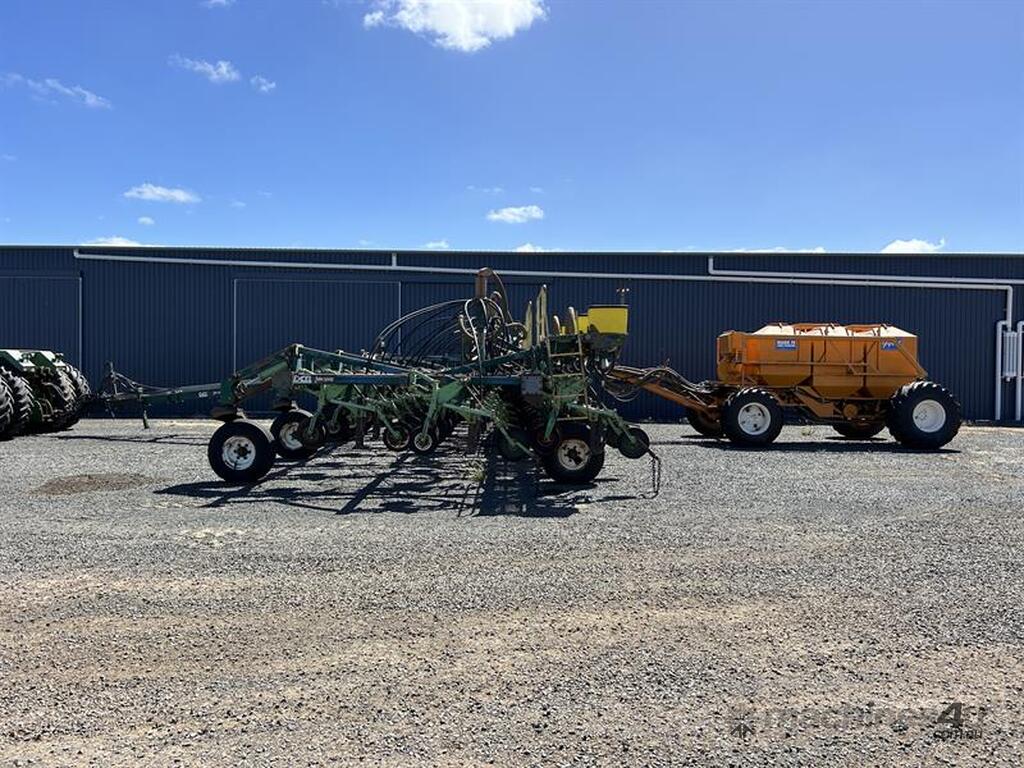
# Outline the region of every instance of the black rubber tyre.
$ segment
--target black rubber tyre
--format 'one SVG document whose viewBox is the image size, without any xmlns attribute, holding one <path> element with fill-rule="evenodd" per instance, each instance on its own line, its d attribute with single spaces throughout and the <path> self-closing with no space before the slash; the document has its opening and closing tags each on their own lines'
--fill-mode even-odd
<svg viewBox="0 0 1024 768">
<path fill-rule="evenodd" d="M 318 420 L 315 424 L 311 424 L 308 419 L 301 422 L 296 435 L 301 443 L 307 450 L 316 451 L 320 450 L 326 443 L 328 438 L 326 428 L 322 420 Z"/>
<path fill-rule="evenodd" d="M 316 453 L 317 447 L 306 446 L 302 439 L 302 434 L 306 427 L 311 416 L 309 412 L 299 409 L 295 409 L 279 414 L 274 420 L 270 428 L 275 444 L 275 449 L 278 455 L 287 460 L 300 461 L 307 459 Z"/>
<path fill-rule="evenodd" d="M 208 444 L 208 460 L 213 471 L 224 480 L 233 483 L 246 484 L 255 482 L 267 474 L 273 465 L 275 456 L 274 440 L 269 431 L 259 424 L 243 419 L 239 419 L 224 424 L 215 431 Z"/>
<path fill-rule="evenodd" d="M 71 383 L 76 396 L 75 415 L 74 419 L 69 426 L 77 422 L 85 412 L 92 399 L 92 392 L 88 381 L 84 374 L 76 367 L 66 363 L 66 367 L 65 372 Z"/>
<path fill-rule="evenodd" d="M 830 425 L 837 433 L 846 438 L 856 440 L 867 440 L 879 434 L 885 427 L 884 423 L 840 423 Z"/>
<path fill-rule="evenodd" d="M 597 476 L 603 467 L 606 455 L 604 451 L 596 452 L 590 448 L 590 429 L 585 426 L 571 423 L 562 425 L 557 433 L 558 437 L 551 453 L 542 457 L 543 464 L 547 474 L 553 479 L 564 484 L 582 485 L 591 483 Z"/>
<path fill-rule="evenodd" d="M 783 426 L 783 415 L 781 406 L 772 394 L 766 390 L 758 388 L 744 388 L 732 394 L 723 405 L 721 421 L 724 434 L 735 444 L 747 447 L 761 447 L 769 444 L 777 438 Z"/>
<path fill-rule="evenodd" d="M 78 401 L 71 378 L 64 370 L 57 369 L 56 375 L 42 382 L 40 388 L 51 409 L 50 417 L 42 422 L 39 427 L 39 432 L 54 432 L 67 430 L 79 420 L 79 412 Z"/>
<path fill-rule="evenodd" d="M 929 381 L 916 381 L 904 386 L 891 398 L 887 425 L 893 437 L 906 447 L 921 450 L 935 450 L 947 444 L 957 433 L 961 424 L 961 406 L 952 394 L 939 384 Z"/>
<path fill-rule="evenodd" d="M 79 395 L 79 388 L 72 373 L 68 370 L 61 370 L 61 377 L 65 380 L 68 390 L 72 394 L 61 429 L 66 430 L 78 423 L 85 409 L 88 400 Z"/>
<path fill-rule="evenodd" d="M 8 430 L 14 418 L 14 412 L 13 395 L 8 384 L 4 378 L 0 378 L 0 439 L 6 439 Z"/>
<path fill-rule="evenodd" d="M 417 455 L 429 455 L 435 452 L 440 442 L 436 429 L 432 428 L 424 432 L 419 428 L 413 433 L 409 442 L 409 446 Z"/>
<path fill-rule="evenodd" d="M 87 379 L 81 371 L 76 367 L 66 363 L 66 372 L 71 381 L 81 408 L 92 396 L 91 388 Z"/>
<path fill-rule="evenodd" d="M 26 380 L 11 371 L 0 369 L 0 375 L 5 381 L 11 394 L 12 416 L 7 428 L 5 436 L 9 438 L 14 437 L 27 431 L 31 425 L 32 414 L 36 407 L 35 398 L 30 386 Z"/>
<path fill-rule="evenodd" d="M 410 445 L 412 437 L 411 432 L 404 426 L 400 424 L 393 425 L 391 429 L 383 428 L 381 432 L 382 441 L 387 449 L 398 452 L 407 450 Z M 394 434 L 390 429 L 395 430 Z"/>
<path fill-rule="evenodd" d="M 625 457 L 631 459 L 639 459 L 649 451 L 650 439 L 647 433 L 642 429 L 638 427 L 630 427 L 628 438 L 624 436 L 621 438 L 617 447 L 620 453 Z"/>
<path fill-rule="evenodd" d="M 707 414 L 693 409 L 687 409 L 687 420 L 690 425 L 695 431 L 704 436 L 718 438 L 723 436 L 723 428 L 720 420 L 709 417 Z"/>
</svg>

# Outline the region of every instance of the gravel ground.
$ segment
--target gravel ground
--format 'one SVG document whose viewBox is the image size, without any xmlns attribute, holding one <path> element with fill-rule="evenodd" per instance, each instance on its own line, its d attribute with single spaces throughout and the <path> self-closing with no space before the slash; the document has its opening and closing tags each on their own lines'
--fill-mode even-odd
<svg viewBox="0 0 1024 768">
<path fill-rule="evenodd" d="M 1023 563 L 1024 431 L 965 428 L 948 449 L 936 454 L 908 453 L 881 439 L 868 444 L 834 440 L 827 428 L 787 428 L 773 450 L 747 453 L 673 425 L 650 427 L 664 469 L 662 492 L 650 500 L 650 463 L 611 455 L 597 484 L 574 491 L 538 478 L 532 467 L 464 457 L 454 447 L 428 459 L 347 448 L 330 451 L 303 465 L 277 465 L 265 482 L 251 489 L 226 488 L 206 466 L 205 447 L 213 422 L 158 422 L 146 433 L 135 421 L 84 421 L 69 433 L 22 438 L 0 445 L 0 763 L 17 765 L 559 765 L 1021 765 L 1024 757 Z M 953 702 L 961 702 L 962 728 L 935 721 Z"/>
</svg>

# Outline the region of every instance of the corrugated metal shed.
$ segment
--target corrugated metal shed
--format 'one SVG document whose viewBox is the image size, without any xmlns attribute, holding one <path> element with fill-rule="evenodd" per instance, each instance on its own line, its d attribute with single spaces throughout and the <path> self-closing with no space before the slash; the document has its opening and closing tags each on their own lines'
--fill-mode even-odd
<svg viewBox="0 0 1024 768">
<path fill-rule="evenodd" d="M 995 403 L 995 327 L 1006 315 L 1006 289 L 983 281 L 1016 281 L 1013 320 L 1024 317 L 1024 257 L 1018 254 L 939 254 L 898 256 L 873 254 L 381 252 L 295 249 L 135 248 L 0 246 L 0 346 L 62 349 L 97 381 L 107 360 L 140 382 L 169 385 L 213 381 L 293 340 L 320 347 L 359 349 L 369 345 L 378 329 L 401 313 L 438 301 L 470 295 L 473 271 L 485 265 L 506 273 L 513 306 L 520 311 L 542 282 L 550 285 L 552 309 L 617 301 L 623 290 L 631 307 L 631 333 L 624 360 L 640 366 L 667 362 L 695 380 L 714 375 L 714 339 L 723 329 L 753 329 L 772 321 L 890 322 L 920 335 L 923 366 L 961 397 L 968 418 L 991 419 Z M 632 418 L 678 419 L 678 408 L 645 395 L 626 408 Z M 878 284 L 909 279 L 962 278 L 968 286 Z M 1012 415 L 1013 385 L 1003 387 L 1004 414 Z M 815 275 L 820 284 L 797 284 L 801 276 Z M 754 275 L 712 274 L 710 270 L 750 272 Z M 765 273 L 788 273 L 768 281 Z"/>
</svg>

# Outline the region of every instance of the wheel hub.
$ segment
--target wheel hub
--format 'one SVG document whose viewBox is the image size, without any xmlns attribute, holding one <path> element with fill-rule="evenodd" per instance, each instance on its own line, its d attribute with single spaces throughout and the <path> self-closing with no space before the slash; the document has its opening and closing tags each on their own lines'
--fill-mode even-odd
<svg viewBox="0 0 1024 768">
<path fill-rule="evenodd" d="M 303 444 L 299 438 L 298 431 L 299 424 L 296 422 L 289 422 L 282 426 L 279 432 L 279 441 L 284 447 L 290 450 L 299 450 L 303 448 Z"/>
<path fill-rule="evenodd" d="M 252 440 L 246 437 L 236 435 L 228 438 L 224 443 L 222 449 L 222 458 L 226 466 L 236 470 L 246 470 L 252 466 L 256 457 L 256 449 Z"/>
<path fill-rule="evenodd" d="M 759 435 L 767 431 L 771 423 L 771 415 L 768 409 L 762 403 L 748 403 L 740 409 L 737 419 L 739 425 L 746 434 L 753 435 Z"/>
<path fill-rule="evenodd" d="M 581 439 L 576 438 L 573 438 L 562 441 L 558 448 L 557 455 L 559 463 L 567 470 L 575 470 L 580 468 L 586 464 L 589 460 L 591 451 L 587 442 Z"/>
<path fill-rule="evenodd" d="M 934 400 L 923 400 L 914 407 L 913 414 L 913 420 L 915 425 L 921 432 L 932 433 L 939 431 L 945 425 L 946 419 L 946 412 L 942 405 Z"/>
</svg>

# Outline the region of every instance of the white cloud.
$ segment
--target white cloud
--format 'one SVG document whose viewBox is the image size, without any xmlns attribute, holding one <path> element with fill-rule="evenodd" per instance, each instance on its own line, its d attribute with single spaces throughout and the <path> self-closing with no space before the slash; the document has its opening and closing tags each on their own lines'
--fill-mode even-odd
<svg viewBox="0 0 1024 768">
<path fill-rule="evenodd" d="M 492 210 L 488 213 L 486 218 L 491 221 L 520 224 L 532 220 L 536 220 L 543 219 L 545 215 L 543 209 L 536 205 L 526 205 L 528 206 L 508 207 Z"/>
<path fill-rule="evenodd" d="M 57 97 L 62 97 L 90 108 L 108 109 L 112 106 L 109 100 L 94 93 L 78 85 L 68 86 L 54 78 L 47 78 L 41 81 L 28 78 L 16 73 L 10 73 L 0 77 L 0 83 L 8 87 L 23 85 L 40 98 L 52 100 Z"/>
<path fill-rule="evenodd" d="M 537 194 L 544 194 L 544 188 L 539 186 L 531 186 L 529 188 L 530 192 Z"/>
<path fill-rule="evenodd" d="M 123 193 L 123 197 L 150 201 L 179 203 L 177 204 L 197 203 L 202 200 L 199 196 L 187 190 L 179 188 L 169 188 L 149 183 L 145 183 L 136 186 Z"/>
<path fill-rule="evenodd" d="M 547 249 L 529 242 L 517 246 L 514 250 L 521 253 L 536 253 L 549 251 Z"/>
<path fill-rule="evenodd" d="M 250 78 L 250 83 L 253 88 L 261 93 L 269 93 L 276 89 L 277 83 L 259 75 L 257 75 Z"/>
<path fill-rule="evenodd" d="M 100 237 L 83 244 L 87 245 L 122 246 L 142 246 L 143 244 L 125 237 L 115 235 L 108 237 Z"/>
<path fill-rule="evenodd" d="M 447 239 L 439 239 L 441 240 L 430 241 L 424 244 L 423 248 L 430 250 L 446 250 L 450 248 L 450 245 Z"/>
<path fill-rule="evenodd" d="M 504 193 L 504 188 L 500 186 L 480 187 L 473 185 L 468 185 L 466 190 L 473 192 L 479 191 L 484 193 L 498 195 Z"/>
<path fill-rule="evenodd" d="M 375 9 L 363 16 L 364 27 L 373 28 L 385 25 L 399 27 L 428 38 L 440 47 L 465 52 L 474 52 L 486 47 L 494 41 L 510 38 L 520 31 L 528 29 L 535 21 L 545 18 L 547 13 L 543 0 L 375 0 Z"/>
<path fill-rule="evenodd" d="M 920 239 L 911 239 L 907 240 L 897 239 L 892 241 L 881 250 L 881 253 L 901 253 L 905 254 L 924 253 L 933 253 L 942 249 L 945 245 L 945 239 L 941 237 L 938 243 L 932 243 L 928 241 Z"/>
<path fill-rule="evenodd" d="M 225 8 L 234 4 L 235 0 L 204 0 L 201 3 L 202 6 L 209 9 L 218 8 Z"/>
<path fill-rule="evenodd" d="M 148 216 L 142 216 L 137 219 L 138 223 L 144 226 L 152 226 L 156 223 L 154 219 Z"/>
<path fill-rule="evenodd" d="M 240 209 L 244 209 L 248 205 L 244 202 L 239 200 L 232 200 L 229 204 L 231 208 Z"/>
<path fill-rule="evenodd" d="M 206 77 L 210 82 L 218 84 L 236 81 L 242 76 L 230 61 L 220 60 L 214 63 L 203 60 L 196 60 L 184 57 L 176 53 L 169 56 L 168 64 L 191 71 Z"/>
</svg>

